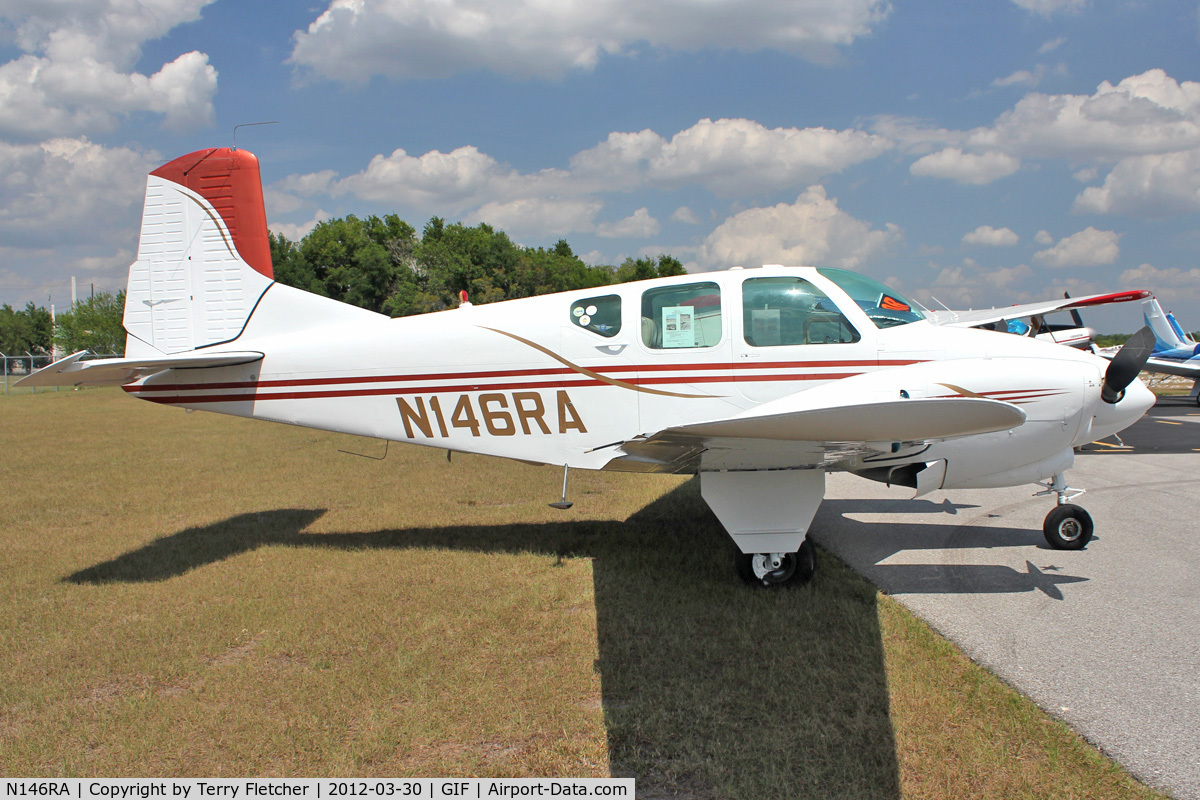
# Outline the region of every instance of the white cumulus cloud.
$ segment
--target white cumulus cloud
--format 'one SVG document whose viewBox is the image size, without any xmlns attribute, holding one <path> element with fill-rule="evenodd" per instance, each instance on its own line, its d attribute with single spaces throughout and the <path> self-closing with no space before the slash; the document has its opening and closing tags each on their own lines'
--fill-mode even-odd
<svg viewBox="0 0 1200 800">
<path fill-rule="evenodd" d="M 61 303 L 71 274 L 104 290 L 123 287 L 131 254 L 137 243 L 138 226 L 147 172 L 161 162 L 157 155 L 124 148 L 106 148 L 83 138 L 57 138 L 37 144 L 0 143 L 0 262 L 20 265 L 24 278 L 11 273 L 0 276 L 0 286 L 20 297 L 38 296 L 43 303 L 50 293 Z"/>
<path fill-rule="evenodd" d="M 781 263 L 791 265 L 816 265 L 855 268 L 899 245 L 903 235 L 898 226 L 889 223 L 881 230 L 872 229 L 870 224 L 842 211 L 834 198 L 829 198 L 822 186 L 814 185 L 805 190 L 794 204 L 780 204 L 770 207 L 749 209 L 729 217 L 705 239 L 697 254 L 698 266 L 702 269 L 720 269 L 735 265 L 760 265 L 764 263 Z"/>
<path fill-rule="evenodd" d="M 1038 52 L 1040 55 L 1044 55 L 1057 49 L 1066 42 L 1065 37 L 1058 37 L 1045 42 L 1039 47 Z"/>
<path fill-rule="evenodd" d="M 296 223 L 282 223 L 274 222 L 269 225 L 270 231 L 278 235 L 282 235 L 289 240 L 295 242 L 300 240 L 315 228 L 317 224 L 333 216 L 321 209 L 317 209 L 308 222 Z"/>
<path fill-rule="evenodd" d="M 965 183 L 983 184 L 1012 173 L 1027 159 L 1063 159 L 1078 179 L 1087 182 L 1106 173 L 1104 186 L 1086 188 L 1076 198 L 1076 210 L 1100 213 L 1122 213 L 1144 216 L 1164 216 L 1195 212 L 1200 181 L 1200 82 L 1177 80 L 1158 68 L 1113 82 L 1103 81 L 1092 94 L 1047 94 L 1031 91 L 990 125 L 969 130 L 935 128 L 922 121 L 880 116 L 872 130 L 894 141 L 903 152 L 921 156 L 909 167 L 913 174 L 949 178 Z M 1016 72 L 1003 81 L 1019 84 L 1027 76 Z"/>
<path fill-rule="evenodd" d="M 1087 0 L 1012 0 L 1015 4 L 1025 10 L 1042 16 L 1047 17 L 1059 12 L 1078 12 L 1087 7 Z"/>
<path fill-rule="evenodd" d="M 365 200 L 408 206 L 448 208 L 464 208 L 498 194 L 497 184 L 519 178 L 515 171 L 502 165 L 473 146 L 464 146 L 447 153 L 434 150 L 419 156 L 410 156 L 402 149 L 397 149 L 389 155 L 375 155 L 364 171 L 332 183 L 329 191 L 335 196 L 348 193 Z M 288 185 L 317 187 L 322 173 L 314 175 L 296 176 L 288 179 Z"/>
<path fill-rule="evenodd" d="M 969 132 L 968 141 L 975 148 L 992 147 L 1017 156 L 1115 159 L 1131 155 L 1171 152 L 1200 146 L 1200 83 L 1176 81 L 1159 68 L 1131 76 L 1114 85 L 1105 80 L 1092 95 L 1053 95 L 1034 93 L 1025 96 L 1010 110 L 1002 114 L 991 128 L 981 128 Z"/>
<path fill-rule="evenodd" d="M 964 184 L 984 185 L 1015 173 L 1020 167 L 1020 158 L 997 151 L 991 151 L 980 153 L 965 153 L 956 146 L 920 158 L 910 166 L 910 172 L 914 175 L 951 179 Z"/>
<path fill-rule="evenodd" d="M 1200 301 L 1200 268 L 1181 269 L 1177 267 L 1157 268 L 1147 262 L 1121 273 L 1120 279 L 1123 286 L 1138 289 L 1147 289 L 1159 296 L 1167 310 L 1171 310 L 1167 303 L 1175 304 L 1188 303 L 1194 305 Z M 1196 318 L 1182 319 L 1182 323 L 1192 329 L 1198 324 Z"/>
<path fill-rule="evenodd" d="M 696 225 L 700 223 L 700 219 L 692 209 L 687 206 L 681 206 L 674 211 L 670 217 L 671 221 L 692 225 Z"/>
<path fill-rule="evenodd" d="M 988 225 L 982 225 L 962 237 L 962 242 L 966 244 L 993 246 L 1012 246 L 1018 243 L 1020 237 L 1010 229 L 1006 227 L 998 229 Z"/>
<path fill-rule="evenodd" d="M 1145 288 L 1166 294 L 1164 290 L 1189 289 L 1200 289 L 1200 268 L 1193 268 L 1186 270 L 1174 268 L 1159 269 L 1148 263 L 1144 263 L 1121 273 L 1120 279 L 1123 284 L 1139 288 Z"/>
<path fill-rule="evenodd" d="M 646 207 L 641 207 L 630 216 L 612 223 L 602 223 L 596 227 L 596 235 L 607 238 L 645 238 L 658 234 L 661 229 L 660 223 L 651 215 Z"/>
<path fill-rule="evenodd" d="M 1120 255 L 1119 244 L 1120 235 L 1112 231 L 1102 231 L 1090 226 L 1085 229 L 1062 239 L 1052 247 L 1035 253 L 1033 260 L 1040 265 L 1053 268 L 1095 266 L 1114 263 Z"/>
<path fill-rule="evenodd" d="M 445 153 L 435 150 L 414 156 L 401 149 L 374 156 L 362 171 L 341 178 L 331 170 L 291 176 L 266 188 L 266 195 L 279 213 L 292 213 L 312 198 L 351 196 L 387 206 L 448 215 L 464 214 L 501 225 L 501 220 L 514 220 L 526 234 L 589 231 L 608 238 L 654 236 L 662 225 L 643 210 L 621 221 L 594 225 L 593 216 L 604 204 L 600 198 L 606 194 L 644 190 L 671 191 L 690 186 L 702 187 L 719 195 L 740 196 L 770 193 L 800 185 L 887 152 L 894 144 L 884 136 L 856 130 L 838 131 L 822 128 L 768 128 L 746 119 L 702 120 L 668 138 L 653 131 L 613 132 L 596 145 L 570 157 L 568 169 L 548 168 L 524 174 L 470 145 Z M 698 225 L 696 214 L 685 206 L 674 213 L 671 220 Z"/>
<path fill-rule="evenodd" d="M 565 235 L 572 232 L 593 230 L 595 216 L 603 206 L 602 201 L 586 199 L 529 197 L 512 200 L 499 200 L 487 203 L 466 216 L 466 221 L 471 224 L 485 222 L 516 236 L 527 235 L 543 236 L 548 235 Z"/>
<path fill-rule="evenodd" d="M 26 2 L 9 2 L 0 13 L 0 35 L 12 40 L 25 54 L 0 65 L 0 134 L 27 140 L 113 130 L 121 115 L 145 110 L 163 115 L 164 126 L 177 131 L 211 124 L 218 75 L 205 54 L 193 51 L 179 56 L 151 76 L 131 71 L 145 42 L 163 36 L 174 26 L 197 19 L 207 0 L 57 0 L 53 2 Z"/>
<path fill-rule="evenodd" d="M 1175 153 L 1133 156 L 1121 160 L 1106 177 L 1102 186 L 1085 188 L 1076 198 L 1075 210 L 1102 213 L 1121 213 L 1144 216 L 1159 216 L 1200 211 L 1200 148 Z"/>
<path fill-rule="evenodd" d="M 632 56 L 640 44 L 671 50 L 732 49 L 744 51 L 776 50 L 819 61 L 828 60 L 836 48 L 871 34 L 892 8 L 886 0 L 845 0 L 835 3 L 806 0 L 784 3 L 767 0 L 661 0 L 651 3 L 634 0 L 460 0 L 334 0 L 305 30 L 295 32 L 291 62 L 320 76 L 338 81 L 361 82 L 376 74 L 399 79 L 441 77 L 482 68 L 517 77 L 557 78 L 572 70 L 592 70 L 603 56 Z"/>
<path fill-rule="evenodd" d="M 691 127 L 675 134 L 669 141 L 650 130 L 633 133 L 613 133 L 602 143 L 571 158 L 571 166 L 575 175 L 600 177 L 607 185 L 632 187 L 649 182 L 663 188 L 699 184 L 722 196 L 769 191 L 814 180 L 883 154 L 894 146 L 886 137 L 857 130 L 832 130 L 824 128 L 768 128 L 748 119 L 702 119 Z"/>
<path fill-rule="evenodd" d="M 110 241 L 136 236 L 136 214 L 140 211 L 147 172 L 157 166 L 157 157 L 125 148 L 106 148 L 84 139 L 59 138 L 35 145 L 0 143 L 0 227 L 6 243 L 35 247 L 52 246 L 59 242 L 82 242 L 96 239 Z"/>
</svg>

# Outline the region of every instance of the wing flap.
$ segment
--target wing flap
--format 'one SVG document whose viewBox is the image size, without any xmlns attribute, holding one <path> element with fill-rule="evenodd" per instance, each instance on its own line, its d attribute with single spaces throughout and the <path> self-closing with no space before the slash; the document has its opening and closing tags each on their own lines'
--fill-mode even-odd
<svg viewBox="0 0 1200 800">
<path fill-rule="evenodd" d="M 157 358 L 81 360 L 87 351 L 80 351 L 64 358 L 18 381 L 15 386 L 24 387 L 122 385 L 167 369 L 193 369 L 229 366 L 251 363 L 263 359 L 263 353 L 252 351 L 216 353 L 210 354 L 203 351 L 193 351 L 173 356 L 165 356 Z"/>
</svg>

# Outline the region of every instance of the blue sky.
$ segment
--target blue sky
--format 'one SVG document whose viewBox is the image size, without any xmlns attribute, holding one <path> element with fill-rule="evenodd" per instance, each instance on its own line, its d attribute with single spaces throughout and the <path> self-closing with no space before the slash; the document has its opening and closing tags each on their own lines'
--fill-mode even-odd
<svg viewBox="0 0 1200 800">
<path fill-rule="evenodd" d="M 260 157 L 271 228 L 296 239 L 323 217 L 396 212 L 419 229 L 430 216 L 493 224 L 526 245 L 548 245 L 563 237 L 589 262 L 619 264 L 625 257 L 670 252 L 694 271 L 767 263 L 845 266 L 887 281 L 921 302 L 975 307 L 1097 291 L 1150 288 L 1191 327 L 1200 327 L 1200 8 L 1195 0 L 984 0 L 972 3 L 793 0 L 321 0 L 310 5 L 264 0 L 0 0 L 0 302 L 67 303 L 72 274 L 83 287 L 120 288 L 135 253 L 145 172 L 184 152 L 232 143 L 235 124 L 279 119 L 279 125 L 240 129 L 237 142 Z M 1101 330 L 1133 330 L 1139 317 L 1134 309 L 1110 309 L 1088 317 Z"/>
</svg>

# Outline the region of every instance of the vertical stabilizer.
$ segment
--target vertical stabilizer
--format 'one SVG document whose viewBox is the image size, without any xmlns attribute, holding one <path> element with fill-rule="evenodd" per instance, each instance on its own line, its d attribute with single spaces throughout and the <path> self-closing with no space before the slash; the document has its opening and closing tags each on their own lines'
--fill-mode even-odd
<svg viewBox="0 0 1200 800">
<path fill-rule="evenodd" d="M 180 157 L 149 174 L 137 259 L 130 268 L 124 322 L 128 335 L 126 356 L 160 353 L 172 354 L 231 341 L 240 335 L 256 304 L 273 280 L 258 161 L 248 151 L 217 147 Z"/>
<path fill-rule="evenodd" d="M 1166 312 L 1166 319 L 1178 338 L 1186 345 L 1195 345 L 1196 343 L 1188 333 L 1184 332 L 1172 312 Z"/>
<path fill-rule="evenodd" d="M 1177 333 L 1175 328 L 1171 325 L 1156 298 L 1151 297 L 1143 302 L 1143 307 L 1145 322 L 1152 330 L 1156 339 L 1155 353 L 1175 351 L 1184 348 L 1191 350 L 1193 346 L 1184 341 Z"/>
</svg>

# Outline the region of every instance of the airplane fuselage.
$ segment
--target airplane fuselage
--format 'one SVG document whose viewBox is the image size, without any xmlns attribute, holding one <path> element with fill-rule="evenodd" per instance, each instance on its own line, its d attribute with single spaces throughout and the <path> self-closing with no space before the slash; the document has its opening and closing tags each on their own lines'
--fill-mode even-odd
<svg viewBox="0 0 1200 800">
<path fill-rule="evenodd" d="M 908 448 L 889 441 L 878 455 L 775 443 L 780 468 L 806 464 L 853 470 L 941 459 L 947 462 L 944 487 L 1011 484 L 1014 471 L 1033 465 L 1038 480 L 1060 471 L 1074 446 L 1098 437 L 1127 415 L 1098 402 L 1106 361 L 1070 348 L 986 331 L 937 327 L 920 320 L 881 329 L 834 281 L 812 268 L 767 267 L 645 281 L 395 319 L 347 307 L 274 283 L 241 336 L 267 355 L 259 363 L 216 369 L 169 371 L 125 387 L 129 393 L 151 401 L 422 445 L 581 468 L 650 471 L 702 471 L 740 468 L 715 448 L 681 466 L 627 458 L 619 443 L 681 424 L 725 419 L 810 390 L 844 391 L 847 400 L 901 397 L 983 397 L 1017 404 L 1027 417 L 1020 428 Z M 804 332 L 787 330 L 787 309 L 756 309 L 756 292 L 798 279 L 825 296 L 818 310 L 807 309 Z M 670 305 L 650 311 L 655 294 L 666 293 Z M 323 313 L 334 305 L 339 312 L 323 325 Z M 1129 393 L 1144 399 L 1137 383 Z"/>
</svg>

